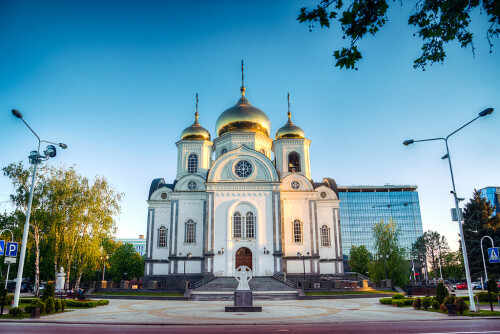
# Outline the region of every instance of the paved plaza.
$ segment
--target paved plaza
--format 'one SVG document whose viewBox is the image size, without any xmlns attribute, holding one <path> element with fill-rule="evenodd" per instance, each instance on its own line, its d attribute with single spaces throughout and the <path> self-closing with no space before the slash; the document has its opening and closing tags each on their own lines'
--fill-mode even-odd
<svg viewBox="0 0 500 334">
<path fill-rule="evenodd" d="M 224 307 L 233 303 L 230 301 L 183 301 L 117 300 L 110 300 L 110 305 L 87 309 L 79 309 L 69 312 L 42 317 L 41 320 L 59 322 L 84 323 L 137 323 L 202 324 L 219 324 L 239 323 L 243 324 L 264 323 L 317 323 L 350 322 L 397 321 L 408 321 L 448 319 L 447 315 L 423 311 L 417 311 L 410 308 L 400 308 L 380 304 L 377 298 L 361 298 L 357 299 L 284 300 L 278 301 L 254 301 L 254 305 L 261 305 L 263 311 L 259 313 L 224 313 Z"/>
</svg>

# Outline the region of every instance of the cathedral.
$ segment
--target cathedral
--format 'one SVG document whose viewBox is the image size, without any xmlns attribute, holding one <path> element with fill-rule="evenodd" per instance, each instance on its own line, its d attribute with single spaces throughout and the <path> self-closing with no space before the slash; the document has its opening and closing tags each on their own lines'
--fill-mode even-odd
<svg viewBox="0 0 500 334">
<path fill-rule="evenodd" d="M 245 96 L 245 87 L 242 79 L 241 96 L 234 106 L 222 112 L 216 122 L 214 137 L 198 122 L 198 98 L 194 123 L 182 131 L 177 146 L 177 173 L 173 183 L 166 183 L 163 178 L 154 179 L 151 184 L 148 200 L 147 232 L 144 283 L 156 282 L 158 288 L 167 287 L 185 279 L 193 282 L 209 275 L 234 277 L 235 269 L 242 265 L 250 266 L 254 276 L 285 275 L 289 279 L 337 274 L 343 273 L 343 260 L 339 219 L 339 201 L 337 185 L 332 178 L 325 178 L 317 184 L 311 178 L 309 147 L 311 143 L 303 129 L 293 123 L 288 101 L 288 120 L 275 134 L 271 132 L 271 122 L 267 115 L 248 101 Z"/>
</svg>

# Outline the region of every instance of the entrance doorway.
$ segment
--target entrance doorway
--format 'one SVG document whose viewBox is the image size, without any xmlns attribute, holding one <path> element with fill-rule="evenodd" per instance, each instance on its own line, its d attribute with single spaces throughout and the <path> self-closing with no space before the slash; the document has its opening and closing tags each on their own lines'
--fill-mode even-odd
<svg viewBox="0 0 500 334">
<path fill-rule="evenodd" d="M 252 270 L 253 270 L 252 265 L 252 254 L 251 250 L 245 247 L 241 247 L 243 248 L 238 249 L 236 253 L 236 262 L 235 260 L 236 265 L 235 269 L 243 265 L 248 267 Z"/>
</svg>

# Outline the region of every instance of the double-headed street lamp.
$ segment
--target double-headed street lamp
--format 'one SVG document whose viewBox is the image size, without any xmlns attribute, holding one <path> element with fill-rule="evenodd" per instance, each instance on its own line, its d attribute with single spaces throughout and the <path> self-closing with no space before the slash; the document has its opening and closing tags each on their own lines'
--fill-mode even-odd
<svg viewBox="0 0 500 334">
<path fill-rule="evenodd" d="M 464 263 L 468 288 L 470 304 L 471 311 L 476 311 L 472 291 L 471 281 L 468 261 L 466 247 L 463 233 L 462 220 L 462 215 L 459 209 L 459 199 L 457 195 L 456 190 L 453 173 L 450 155 L 448 145 L 448 140 L 451 136 L 459 131 L 479 118 L 490 114 L 495 110 L 492 108 L 488 108 L 479 113 L 477 117 L 467 123 L 451 133 L 445 138 L 434 138 L 419 140 L 408 139 L 402 143 L 407 146 L 414 143 L 419 142 L 442 140 L 445 142 L 446 150 L 447 154 L 442 157 L 442 159 L 448 159 L 453 189 L 452 193 L 453 193 L 455 202 L 456 212 L 458 219 L 459 231 L 461 238 L 462 250 L 464 259 Z"/>
<path fill-rule="evenodd" d="M 26 122 L 24 121 L 23 116 L 18 110 L 13 109 L 12 114 L 23 121 L 23 122 L 38 139 L 38 147 L 37 151 L 31 151 L 29 158 L 30 163 L 33 164 L 32 182 L 30 192 L 28 207 L 26 215 L 26 222 L 24 228 L 18 271 L 17 279 L 14 298 L 13 307 L 18 307 L 23 273 L 26 249 L 29 230 L 29 223 L 36 176 L 36 169 L 38 164 L 56 156 L 56 151 L 55 144 L 66 150 L 67 145 L 62 143 L 55 143 L 40 139 L 40 138 Z M 40 147 L 42 142 L 48 143 L 53 145 L 48 145 L 42 155 L 40 152 Z"/>
</svg>

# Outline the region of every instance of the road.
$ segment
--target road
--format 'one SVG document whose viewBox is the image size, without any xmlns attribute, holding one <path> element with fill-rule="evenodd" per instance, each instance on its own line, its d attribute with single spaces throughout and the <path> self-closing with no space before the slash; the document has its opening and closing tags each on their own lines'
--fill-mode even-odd
<svg viewBox="0 0 500 334">
<path fill-rule="evenodd" d="M 269 324 L 251 325 L 247 324 L 237 325 L 226 324 L 214 325 L 163 325 L 135 324 L 131 325 L 109 324 L 66 324 L 31 322 L 6 322 L 0 323 L 0 332 L 12 334 L 23 333 L 55 333 L 82 333 L 99 334 L 118 333 L 122 334 L 131 333 L 180 333 L 187 334 L 194 333 L 198 334 L 213 333 L 306 333 L 310 334 L 323 333 L 381 333 L 385 334 L 396 333 L 431 333 L 435 334 L 442 333 L 470 334 L 479 333 L 500 333 L 500 319 L 470 319 L 464 320 L 460 319 L 419 321 L 401 321 L 397 322 L 385 321 L 381 322 L 343 323 Z"/>
</svg>

